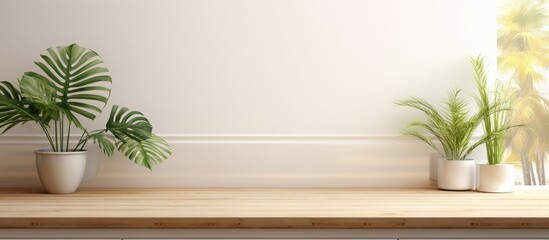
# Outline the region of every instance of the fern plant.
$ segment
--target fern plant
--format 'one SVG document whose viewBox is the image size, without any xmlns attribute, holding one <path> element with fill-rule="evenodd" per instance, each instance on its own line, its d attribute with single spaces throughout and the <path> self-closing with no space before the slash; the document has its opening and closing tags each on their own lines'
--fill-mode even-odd
<svg viewBox="0 0 549 240">
<path fill-rule="evenodd" d="M 448 160 L 466 160 L 469 154 L 477 147 L 493 137 L 490 133 L 473 142 L 472 141 L 472 136 L 482 120 L 493 112 L 493 107 L 484 108 L 473 114 L 469 109 L 466 100 L 460 97 L 461 90 L 452 90 L 444 100 L 444 105 L 438 108 L 425 100 L 417 97 L 411 97 L 405 100 L 396 102 L 397 105 L 411 107 L 424 113 L 426 117 L 426 121 L 413 121 L 403 132 L 403 134 L 415 137 L 426 143 Z M 435 144 L 433 137 L 440 142 L 440 147 Z"/>
<path fill-rule="evenodd" d="M 521 126 L 523 125 L 509 125 L 507 121 L 506 122 L 507 115 L 511 109 L 511 104 L 510 97 L 503 85 L 499 81 L 496 85 L 494 91 L 490 92 L 487 85 L 487 74 L 485 70 L 484 58 L 481 55 L 476 58 L 469 58 L 473 71 L 473 77 L 474 77 L 478 93 L 475 98 L 475 100 L 479 109 L 494 107 L 494 111 L 489 116 L 485 116 L 482 122 L 483 129 L 485 133 L 492 134 L 492 138 L 488 139 L 485 144 L 487 155 L 488 164 L 493 165 L 502 163 L 504 159 L 506 135 L 507 131 L 512 128 Z"/>
<path fill-rule="evenodd" d="M 42 72 L 26 72 L 16 85 L 6 81 L 0 82 L 0 128 L 3 134 L 15 126 L 29 122 L 35 122 L 41 127 L 51 147 L 54 152 L 82 151 L 90 140 L 97 144 L 107 156 L 112 157 L 116 148 L 135 163 L 150 169 L 167 158 L 172 153 L 169 144 L 165 141 L 152 133 L 153 127 L 147 118 L 140 112 L 116 105 L 112 107 L 109 119 L 104 129 L 88 131 L 80 119 L 94 120 L 102 111 L 110 97 L 112 80 L 104 63 L 98 54 L 92 50 L 80 46 L 76 44 L 67 46 L 51 47 L 44 54 L 40 55 L 41 61 L 34 62 Z M 82 132 L 81 136 L 74 146 L 70 145 L 71 132 L 76 129 Z"/>
</svg>

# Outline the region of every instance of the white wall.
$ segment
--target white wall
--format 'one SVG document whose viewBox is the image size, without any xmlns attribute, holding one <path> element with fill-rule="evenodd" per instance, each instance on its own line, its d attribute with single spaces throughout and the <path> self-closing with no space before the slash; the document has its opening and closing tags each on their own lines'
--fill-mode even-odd
<svg viewBox="0 0 549 240">
<path fill-rule="evenodd" d="M 141 110 L 154 124 L 156 133 L 167 138 L 174 150 L 173 157 L 152 172 L 139 168 L 121 156 L 111 159 L 102 158 L 97 178 L 84 184 L 89 187 L 418 187 L 427 185 L 427 148 L 417 141 L 398 135 L 406 123 L 420 115 L 411 110 L 394 107 L 393 101 L 415 94 L 435 101 L 453 86 L 468 89 L 473 87 L 467 60 L 468 55 L 484 54 L 495 66 L 496 42 L 496 1 L 460 0 L 257 0 L 102 0 L 98 1 L 62 0 L 2 0 L 0 4 L 0 79 L 14 80 L 25 71 L 37 69 L 32 64 L 47 47 L 76 43 L 96 50 L 107 64 L 113 78 L 113 92 L 110 102 Z M 24 126 L 0 138 L 0 187 L 38 186 L 34 168 L 32 150 L 45 143 L 37 127 Z M 95 129 L 106 123 L 107 112 L 90 126 Z"/>
</svg>

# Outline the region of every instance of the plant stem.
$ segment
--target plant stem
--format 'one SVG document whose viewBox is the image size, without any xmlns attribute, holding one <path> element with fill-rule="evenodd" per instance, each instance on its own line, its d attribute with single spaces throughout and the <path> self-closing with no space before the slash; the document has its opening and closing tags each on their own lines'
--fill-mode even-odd
<svg viewBox="0 0 549 240">
<path fill-rule="evenodd" d="M 69 151 L 70 133 L 71 135 L 71 121 L 68 121 L 69 123 L 67 136 L 66 143 L 66 151 Z"/>
<path fill-rule="evenodd" d="M 78 142 L 73 151 L 77 151 L 79 146 L 82 144 L 84 144 L 84 146 L 87 140 L 87 135 L 85 140 L 83 139 L 85 134 L 86 136 L 87 134 L 86 130 L 83 130 L 83 132 Z"/>
<path fill-rule="evenodd" d="M 85 139 L 82 145 L 79 150 L 80 151 L 82 151 L 86 144 L 88 140 L 88 138 L 85 138 Z"/>
<path fill-rule="evenodd" d="M 54 151 L 57 152 L 58 150 L 58 128 L 57 124 L 58 126 L 58 121 L 56 120 L 54 125 L 55 127 L 55 147 Z"/>
<path fill-rule="evenodd" d="M 61 113 L 60 115 L 60 150 L 61 152 L 65 151 L 63 150 L 64 142 L 64 117 Z"/>
<path fill-rule="evenodd" d="M 53 141 L 51 137 L 51 135 L 44 124 L 40 123 L 40 125 L 44 132 L 51 146 L 53 151 L 55 152 L 56 151 L 56 147 L 54 145 Z"/>
</svg>

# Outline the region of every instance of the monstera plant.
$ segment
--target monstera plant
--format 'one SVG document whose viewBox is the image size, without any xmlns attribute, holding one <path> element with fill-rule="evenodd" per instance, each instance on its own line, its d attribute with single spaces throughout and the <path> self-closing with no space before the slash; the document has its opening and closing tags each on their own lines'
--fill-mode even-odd
<svg viewBox="0 0 549 240">
<path fill-rule="evenodd" d="M 7 81 L 0 82 L 0 128 L 2 134 L 17 125 L 29 122 L 35 122 L 41 127 L 51 147 L 49 150 L 37 151 L 37 163 L 40 167 L 46 157 L 38 155 L 45 152 L 60 155 L 66 155 L 71 152 L 83 152 L 87 143 L 91 141 L 98 144 L 99 148 L 108 156 L 113 156 L 115 148 L 137 164 L 150 169 L 167 158 L 171 153 L 170 147 L 166 141 L 152 133 L 153 127 L 147 118 L 141 113 L 117 105 L 113 105 L 107 122 L 104 129 L 88 131 L 82 122 L 85 118 L 93 121 L 106 105 L 111 93 L 111 78 L 100 56 L 94 51 L 75 44 L 67 46 L 53 47 L 48 49 L 41 56 L 41 61 L 34 62 L 41 71 L 25 73 L 16 85 Z M 79 139 L 71 142 L 71 134 L 81 132 Z M 44 179 L 39 170 L 39 174 L 44 186 Z M 52 175 L 62 175 L 60 172 Z"/>
</svg>

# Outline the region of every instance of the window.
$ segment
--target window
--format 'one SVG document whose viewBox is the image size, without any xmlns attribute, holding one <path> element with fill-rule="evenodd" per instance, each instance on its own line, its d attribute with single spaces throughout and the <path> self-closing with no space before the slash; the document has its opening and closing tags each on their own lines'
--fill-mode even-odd
<svg viewBox="0 0 549 240">
<path fill-rule="evenodd" d="M 513 108 L 505 118 L 512 125 L 523 124 L 527 127 L 512 128 L 507 137 L 508 162 L 514 163 L 523 173 L 518 178 L 525 185 L 547 185 L 549 146 L 549 85 L 548 81 L 549 55 L 549 13 L 547 1 L 543 0 L 501 0 L 498 21 L 498 37 L 497 42 L 499 51 L 498 62 L 498 71 L 500 79 L 509 86 L 508 88 L 512 101 Z"/>
</svg>

